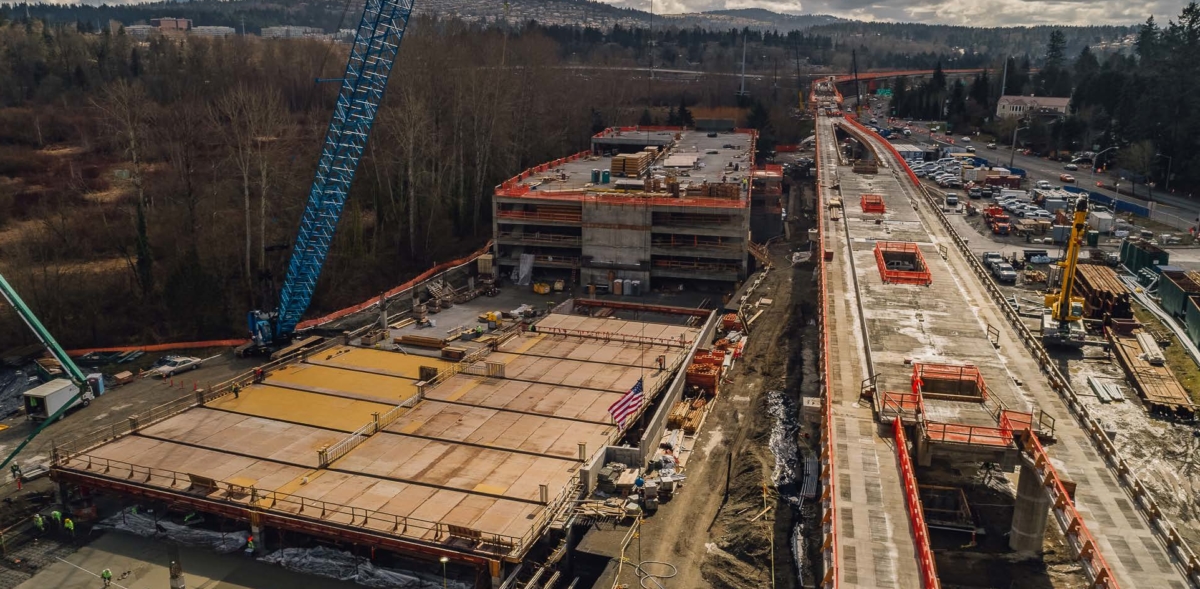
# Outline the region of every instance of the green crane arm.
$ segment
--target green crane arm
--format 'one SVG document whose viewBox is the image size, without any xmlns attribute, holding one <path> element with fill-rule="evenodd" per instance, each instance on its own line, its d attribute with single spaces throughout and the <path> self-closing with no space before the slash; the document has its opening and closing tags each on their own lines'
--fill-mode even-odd
<svg viewBox="0 0 1200 589">
<path fill-rule="evenodd" d="M 51 354 L 58 360 L 73 382 L 82 387 L 86 385 L 86 377 L 34 314 L 7 281 L 0 274 L 0 293 L 15 310 L 21 318 Z"/>
<path fill-rule="evenodd" d="M 89 386 L 86 377 L 42 324 L 7 281 L 0 274 L 0 293 L 13 308 L 46 348 L 61 364 L 71 379 L 79 388 L 79 392 L 75 395 L 57 411 L 45 420 L 12 452 L 0 464 L 0 472 L 41 432 L 75 404 L 78 399 L 88 392 Z"/>
</svg>

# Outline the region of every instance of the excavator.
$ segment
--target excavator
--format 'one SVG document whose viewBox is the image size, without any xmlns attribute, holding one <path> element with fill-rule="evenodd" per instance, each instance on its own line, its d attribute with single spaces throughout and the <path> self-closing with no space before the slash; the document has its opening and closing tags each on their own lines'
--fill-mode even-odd
<svg viewBox="0 0 1200 589">
<path fill-rule="evenodd" d="M 1083 245 L 1087 227 L 1088 203 L 1087 196 L 1083 195 L 1077 200 L 1073 214 L 1072 229 L 1064 258 L 1057 263 L 1062 270 L 1060 286 L 1057 292 L 1048 292 L 1044 300 L 1045 306 L 1042 323 L 1042 339 L 1044 345 L 1077 348 L 1086 344 L 1086 332 L 1083 326 L 1084 299 L 1072 296 L 1079 254 Z"/>
</svg>

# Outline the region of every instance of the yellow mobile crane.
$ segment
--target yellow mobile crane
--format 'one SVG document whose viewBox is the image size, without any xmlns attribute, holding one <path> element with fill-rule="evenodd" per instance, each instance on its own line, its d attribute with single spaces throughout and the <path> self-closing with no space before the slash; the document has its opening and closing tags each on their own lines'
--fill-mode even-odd
<svg viewBox="0 0 1200 589">
<path fill-rule="evenodd" d="M 1042 332 L 1043 344 L 1060 346 L 1081 347 L 1086 343 L 1086 332 L 1082 323 L 1084 302 L 1082 298 L 1072 296 L 1079 254 L 1083 244 L 1087 227 L 1088 205 L 1087 195 L 1083 195 L 1077 200 L 1073 216 L 1072 229 L 1065 257 L 1057 263 L 1062 270 L 1059 292 L 1048 292 L 1045 298 L 1045 308 L 1043 313 Z"/>
</svg>

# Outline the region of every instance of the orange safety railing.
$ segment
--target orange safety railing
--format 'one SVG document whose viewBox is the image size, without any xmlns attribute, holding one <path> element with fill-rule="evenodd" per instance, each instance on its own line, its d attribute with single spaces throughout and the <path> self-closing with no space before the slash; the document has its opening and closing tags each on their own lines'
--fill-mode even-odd
<svg viewBox="0 0 1200 589">
<path fill-rule="evenodd" d="M 1013 442 L 1013 434 L 1011 428 L 957 424 L 939 422 L 925 421 L 920 425 L 925 438 L 934 442 L 999 447 L 1010 446 Z"/>
<path fill-rule="evenodd" d="M 708 272 L 728 272 L 735 273 L 740 271 L 740 267 L 735 264 L 727 264 L 677 260 L 666 260 L 658 259 L 652 261 L 653 267 L 658 268 L 677 270 L 692 270 Z"/>
<path fill-rule="evenodd" d="M 927 285 L 932 282 L 932 277 L 924 258 L 918 246 L 914 243 L 900 242 L 888 242 L 880 241 L 875 244 L 875 254 L 879 270 L 884 283 Z M 906 253 L 913 254 L 918 261 L 920 270 L 889 270 L 884 255 L 886 253 Z"/>
<path fill-rule="evenodd" d="M 497 217 L 501 219 L 518 219 L 548 221 L 578 223 L 582 222 L 582 213 L 559 212 L 547 211 L 536 211 L 498 210 Z"/>
<path fill-rule="evenodd" d="M 918 393 L 886 391 L 882 394 L 880 410 L 881 416 L 884 421 L 890 419 L 915 421 L 919 415 L 925 414 L 922 396 Z"/>
<path fill-rule="evenodd" d="M 1024 449 L 1031 456 L 1043 487 L 1050 495 L 1055 516 L 1070 546 L 1077 552 L 1093 582 L 1091 587 L 1102 587 L 1106 589 L 1120 589 L 1117 580 L 1112 570 L 1101 553 L 1095 539 L 1091 534 L 1045 450 L 1035 435 L 1024 435 Z"/>
<path fill-rule="evenodd" d="M 827 261 L 823 255 L 818 257 L 818 281 L 817 290 L 821 311 L 820 316 L 821 344 L 820 355 L 822 364 L 824 404 L 822 422 L 820 461 L 822 488 L 821 500 L 822 504 L 822 548 L 824 571 L 821 583 L 822 589 L 838 589 L 840 582 L 838 575 L 838 539 L 836 475 L 835 456 L 836 441 L 834 435 L 832 390 L 830 390 L 832 373 L 829 357 L 830 350 L 828 317 L 829 313 Z M 824 221 L 823 206 L 818 206 L 817 224 L 818 234 L 818 243 L 824 244 L 827 229 Z M 820 170 L 820 153 L 818 149 L 814 154 L 816 166 Z"/>
<path fill-rule="evenodd" d="M 908 510 L 922 582 L 923 589 L 936 589 L 941 587 L 931 547 L 928 529 L 925 519 L 915 475 L 915 471 L 909 453 L 903 424 L 899 419 L 892 423 L 896 446 L 897 458 L 900 466 L 901 476 L 905 494 L 905 502 Z"/>
<path fill-rule="evenodd" d="M 886 212 L 886 208 L 882 196 L 874 194 L 862 194 L 860 201 L 861 210 L 865 213 L 873 213 L 882 214 Z"/>
<path fill-rule="evenodd" d="M 670 234 L 671 235 L 656 236 L 652 237 L 651 245 L 655 247 L 672 248 L 698 248 L 731 250 L 735 251 L 745 248 L 745 242 L 718 236 L 704 236 L 692 235 Z"/>
<path fill-rule="evenodd" d="M 560 246 L 579 246 L 582 242 L 582 238 L 578 236 L 555 234 L 533 233 L 499 232 L 496 236 L 498 240 L 503 239 L 507 239 L 527 243 L 543 245 Z"/>
<path fill-rule="evenodd" d="M 924 396 L 949 400 L 983 401 L 988 399 L 988 389 L 981 372 L 976 366 L 968 364 L 964 365 L 944 364 L 913 362 L 913 369 L 911 380 L 915 392 L 919 392 Z M 976 395 L 963 395 L 945 392 L 933 392 L 924 390 L 925 384 L 929 381 L 971 382 L 976 390 Z"/>
</svg>

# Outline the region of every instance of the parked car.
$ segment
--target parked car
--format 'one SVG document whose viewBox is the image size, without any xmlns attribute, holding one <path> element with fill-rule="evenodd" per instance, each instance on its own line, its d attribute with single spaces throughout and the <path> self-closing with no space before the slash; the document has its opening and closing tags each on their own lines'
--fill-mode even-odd
<svg viewBox="0 0 1200 589">
<path fill-rule="evenodd" d="M 1017 279 L 1017 273 L 1011 265 L 1005 262 L 1003 262 L 992 265 L 992 274 L 1000 283 L 1015 283 Z"/>
<path fill-rule="evenodd" d="M 1064 170 L 1073 171 L 1077 171 L 1079 168 L 1077 164 L 1075 163 L 1069 163 L 1065 165 L 1064 166 Z"/>
<path fill-rule="evenodd" d="M 1038 180 L 1035 184 L 1035 188 L 1040 189 L 1044 189 L 1048 190 L 1053 188 L 1052 184 L 1048 181 L 1044 180 Z"/>
<path fill-rule="evenodd" d="M 1064 173 L 1059 176 L 1060 181 L 1066 183 L 1074 183 L 1076 179 L 1072 175 Z"/>
<path fill-rule="evenodd" d="M 984 265 L 990 269 L 994 264 L 1003 260 L 1003 256 L 998 252 L 986 252 L 981 256 L 981 260 Z"/>
<path fill-rule="evenodd" d="M 982 188 L 977 186 L 973 186 L 968 190 L 968 194 L 969 198 L 974 199 L 980 199 L 984 196 Z"/>
<path fill-rule="evenodd" d="M 986 147 L 989 149 L 995 149 L 997 148 L 997 144 L 993 142 L 992 143 L 988 143 Z"/>
<path fill-rule="evenodd" d="M 201 366 L 203 361 L 199 358 L 194 357 L 176 356 L 171 356 L 160 366 L 154 368 L 152 374 L 156 375 L 162 378 L 168 378 L 183 372 L 197 369 Z"/>
<path fill-rule="evenodd" d="M 912 262 L 905 260 L 890 260 L 892 261 L 887 261 L 885 266 L 887 270 L 900 271 L 915 271 L 915 267 Z"/>
<path fill-rule="evenodd" d="M 946 193 L 944 196 L 944 201 L 946 206 L 951 207 L 957 207 L 959 203 L 959 196 L 955 193 Z"/>
</svg>

